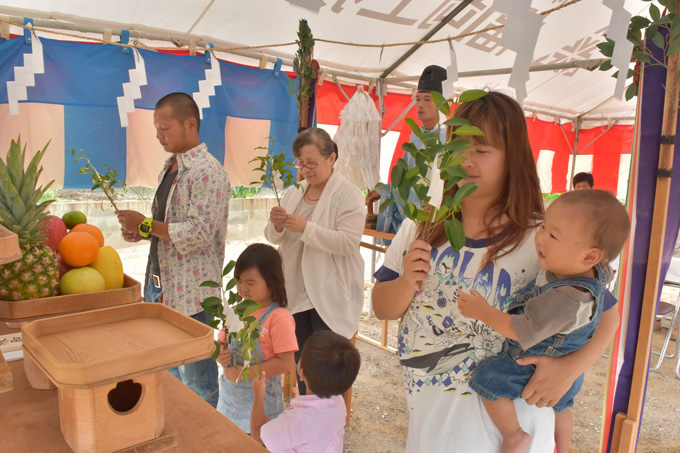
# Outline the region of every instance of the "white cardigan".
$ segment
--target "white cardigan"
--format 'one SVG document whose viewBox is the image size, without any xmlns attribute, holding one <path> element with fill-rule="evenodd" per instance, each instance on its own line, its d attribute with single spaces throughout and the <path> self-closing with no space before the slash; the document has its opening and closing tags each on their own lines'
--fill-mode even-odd
<svg viewBox="0 0 680 453">
<path fill-rule="evenodd" d="M 312 304 L 324 322 L 335 332 L 350 339 L 356 333 L 363 304 L 363 293 L 364 263 L 360 254 L 359 245 L 365 224 L 365 202 L 360 190 L 335 170 L 329 179 L 313 212 L 298 240 L 303 240 L 302 272 L 298 269 L 292 269 L 293 264 L 286 258 L 286 248 L 296 239 L 291 235 L 287 235 L 285 228 L 279 234 L 270 220 L 265 228 L 265 236 L 272 244 L 278 244 L 282 258 L 286 283 L 295 278 L 303 278 L 305 288 Z M 301 181 L 301 188 L 291 187 L 287 189 L 281 200 L 281 206 L 289 213 L 293 213 L 303 197 L 308 185 L 307 181 Z M 296 313 L 295 306 L 289 307 L 292 313 Z"/>
</svg>

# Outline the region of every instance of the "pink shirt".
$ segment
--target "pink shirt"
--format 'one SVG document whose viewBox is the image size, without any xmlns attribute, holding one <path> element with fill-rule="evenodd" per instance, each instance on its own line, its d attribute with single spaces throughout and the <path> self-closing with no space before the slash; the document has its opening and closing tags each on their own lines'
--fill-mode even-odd
<svg viewBox="0 0 680 453">
<path fill-rule="evenodd" d="M 329 398 L 321 398 L 315 395 L 303 395 L 291 400 L 289 408 L 276 418 L 263 425 L 261 429 L 261 438 L 265 446 L 273 453 L 342 453 L 346 408 L 342 395 L 336 395 Z"/>
</svg>

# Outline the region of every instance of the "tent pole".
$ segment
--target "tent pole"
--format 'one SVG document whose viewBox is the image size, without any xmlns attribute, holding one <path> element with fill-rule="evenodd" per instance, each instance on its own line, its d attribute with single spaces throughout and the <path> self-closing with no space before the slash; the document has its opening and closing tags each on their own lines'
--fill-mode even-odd
<svg viewBox="0 0 680 453">
<path fill-rule="evenodd" d="M 549 71 L 578 68 L 592 71 L 600 66 L 606 59 L 595 59 L 573 60 L 565 62 L 533 65 L 528 67 L 530 72 Z M 496 75 L 510 74 L 514 68 L 508 67 L 506 68 L 498 68 L 468 71 L 462 71 L 458 73 L 458 78 L 466 78 Z M 391 77 L 387 79 L 388 83 L 405 82 L 416 82 L 420 76 L 400 76 L 398 77 Z"/>
<path fill-rule="evenodd" d="M 628 404 L 627 413 L 620 412 L 616 414 L 614 433 L 620 433 L 619 439 L 613 438 L 612 451 L 631 452 L 635 451 L 644 399 L 655 316 L 659 287 L 664 241 L 670 196 L 671 180 L 680 91 L 677 76 L 680 65 L 680 52 L 675 52 L 668 57 L 661 137 L 652 222 L 641 313 L 630 394 Z M 676 0 L 676 7 L 680 7 L 680 0 Z"/>
<path fill-rule="evenodd" d="M 436 25 L 422 37 L 420 41 L 427 41 L 433 36 L 442 28 L 447 24 L 466 7 L 474 0 L 464 0 L 448 14 Z M 380 75 L 379 78 L 384 78 L 391 73 L 412 54 L 422 46 L 422 44 L 415 44 L 410 48 Z"/>
<path fill-rule="evenodd" d="M 572 158 L 570 174 L 567 183 L 568 192 L 570 186 L 573 190 L 572 183 L 575 171 L 575 160 L 578 154 L 578 146 L 581 124 L 581 120 L 580 116 L 573 121 L 574 127 L 574 143 L 572 151 Z"/>
</svg>

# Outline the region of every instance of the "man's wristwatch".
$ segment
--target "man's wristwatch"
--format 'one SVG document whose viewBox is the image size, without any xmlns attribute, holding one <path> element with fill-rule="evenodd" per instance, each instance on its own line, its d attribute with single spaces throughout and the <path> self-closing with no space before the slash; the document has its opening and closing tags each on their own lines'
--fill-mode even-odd
<svg viewBox="0 0 680 453">
<path fill-rule="evenodd" d="M 152 231 L 152 225 L 153 219 L 147 217 L 139 224 L 138 229 L 140 235 L 146 238 L 148 238 L 150 234 Z"/>
</svg>

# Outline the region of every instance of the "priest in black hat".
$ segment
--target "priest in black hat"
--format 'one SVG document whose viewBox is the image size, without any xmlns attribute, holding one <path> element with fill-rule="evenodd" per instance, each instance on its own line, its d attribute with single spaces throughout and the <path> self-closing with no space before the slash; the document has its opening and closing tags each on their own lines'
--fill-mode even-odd
<svg viewBox="0 0 680 453">
<path fill-rule="evenodd" d="M 422 123 L 421 130 L 440 133 L 441 141 L 445 142 L 445 128 L 439 128 L 439 112 L 432 98 L 431 92 L 443 93 L 442 83 L 447 77 L 447 71 L 443 67 L 436 65 L 430 65 L 425 68 L 422 73 L 418 82 L 417 93 L 415 97 L 416 104 L 417 118 Z M 419 149 L 423 147 L 422 141 L 413 132 L 410 137 L 410 142 L 414 143 Z M 404 153 L 404 157 L 411 167 L 415 165 L 413 157 L 408 153 Z"/>
<path fill-rule="evenodd" d="M 420 129 L 439 133 L 442 142 L 444 142 L 446 133 L 445 128 L 439 128 L 439 112 L 430 92 L 434 91 L 443 94 L 442 82 L 448 77 L 445 68 L 435 65 L 430 65 L 425 68 L 419 78 L 417 92 L 415 97 L 417 117 L 422 124 Z M 402 205 L 393 202 L 387 209 L 378 215 L 376 226 L 376 230 L 395 234 L 398 230 L 405 217 Z M 380 198 L 381 205 L 387 199 L 393 196 L 391 192 L 385 190 L 377 192 L 373 190 L 366 196 L 367 205 Z M 411 133 L 410 142 L 415 144 L 417 148 L 423 148 L 423 143 L 415 133 Z M 411 167 L 415 166 L 415 159 L 406 151 L 403 157 Z M 417 198 L 413 192 L 409 198 L 414 204 L 419 205 Z M 385 245 L 389 245 L 390 241 L 384 240 Z"/>
</svg>

